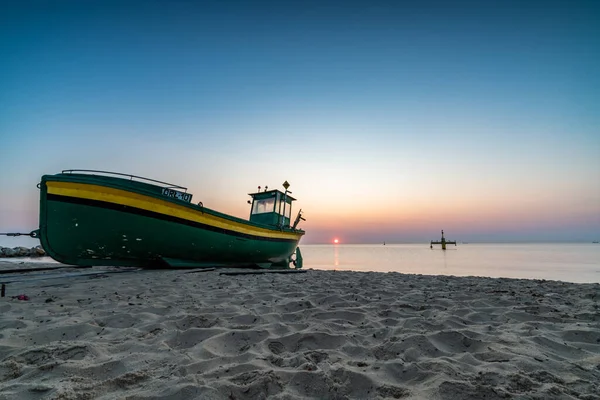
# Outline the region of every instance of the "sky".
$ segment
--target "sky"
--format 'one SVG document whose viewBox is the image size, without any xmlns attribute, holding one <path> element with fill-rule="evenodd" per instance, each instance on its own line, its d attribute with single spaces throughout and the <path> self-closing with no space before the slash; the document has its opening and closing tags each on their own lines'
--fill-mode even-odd
<svg viewBox="0 0 600 400">
<path fill-rule="evenodd" d="M 0 10 L 0 231 L 28 232 L 38 226 L 39 177 L 74 168 L 107 170 L 139 175 L 186 186 L 204 206 L 245 219 L 249 216 L 248 195 L 259 186 L 279 189 L 286 179 L 295 198 L 293 215 L 301 208 L 306 218 L 304 243 L 380 243 L 429 242 L 444 228 L 448 239 L 473 242 L 517 242 L 590 241 L 600 239 L 600 4 L 594 1 L 251 1 L 57 1 L 3 2 Z"/>
</svg>

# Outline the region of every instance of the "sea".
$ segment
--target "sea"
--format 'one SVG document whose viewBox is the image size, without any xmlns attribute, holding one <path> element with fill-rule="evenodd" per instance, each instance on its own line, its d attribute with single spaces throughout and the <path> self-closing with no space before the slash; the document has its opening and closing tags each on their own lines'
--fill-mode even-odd
<svg viewBox="0 0 600 400">
<path fill-rule="evenodd" d="M 428 275 L 472 276 L 555 280 L 578 283 L 600 283 L 600 243 L 588 243 L 505 243 L 501 244 L 485 243 L 459 243 L 455 246 L 450 244 L 445 251 L 438 245 L 430 248 L 429 243 L 415 244 L 372 244 L 300 245 L 304 269 L 312 268 L 321 270 L 391 272 Z M 39 245 L 39 240 L 26 237 L 0 237 L 0 246 L 7 247 L 25 246 L 32 247 Z M 48 257 L 41 258 L 3 258 L 11 263 L 30 262 L 53 262 Z"/>
<path fill-rule="evenodd" d="M 300 246 L 304 262 L 304 268 L 339 270 L 387 272 L 395 272 L 411 274 L 435 275 L 473 276 L 555 280 L 579 283 L 600 283 L 600 244 L 590 243 L 573 244 L 569 243 L 501 244 L 460 244 L 447 246 L 447 250 L 442 250 L 438 244 L 431 249 L 429 243 L 412 244 L 316 245 Z"/>
</svg>

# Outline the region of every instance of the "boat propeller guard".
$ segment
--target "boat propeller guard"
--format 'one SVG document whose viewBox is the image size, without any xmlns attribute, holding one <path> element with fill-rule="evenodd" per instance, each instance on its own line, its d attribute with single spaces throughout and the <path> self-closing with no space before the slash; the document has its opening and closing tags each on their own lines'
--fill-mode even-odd
<svg viewBox="0 0 600 400">
<path fill-rule="evenodd" d="M 292 255 L 295 255 L 295 258 L 290 257 L 290 260 L 296 269 L 301 269 L 303 265 L 303 260 L 300 249 L 301 248 L 297 247 L 295 253 Z"/>
</svg>

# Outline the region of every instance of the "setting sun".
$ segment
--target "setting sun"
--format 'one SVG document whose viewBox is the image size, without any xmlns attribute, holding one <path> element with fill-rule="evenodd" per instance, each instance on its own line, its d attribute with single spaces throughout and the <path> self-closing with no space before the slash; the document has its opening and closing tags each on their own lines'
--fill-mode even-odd
<svg viewBox="0 0 600 400">
<path fill-rule="evenodd" d="M 336 238 L 332 241 L 336 244 L 340 243 L 338 242 L 340 241 Z"/>
</svg>

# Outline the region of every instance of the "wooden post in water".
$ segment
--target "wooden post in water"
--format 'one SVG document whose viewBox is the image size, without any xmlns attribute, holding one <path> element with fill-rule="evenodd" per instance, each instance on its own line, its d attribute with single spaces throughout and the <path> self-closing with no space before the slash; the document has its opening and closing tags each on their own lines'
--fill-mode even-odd
<svg viewBox="0 0 600 400">
<path fill-rule="evenodd" d="M 442 230 L 441 232 L 442 236 L 440 241 L 432 241 L 430 242 L 430 246 L 431 250 L 433 248 L 433 244 L 441 244 L 442 248 L 442 250 L 446 250 L 446 245 L 449 244 L 454 244 L 456 247 L 456 241 L 446 241 L 445 237 L 444 236 L 444 231 Z"/>
</svg>

